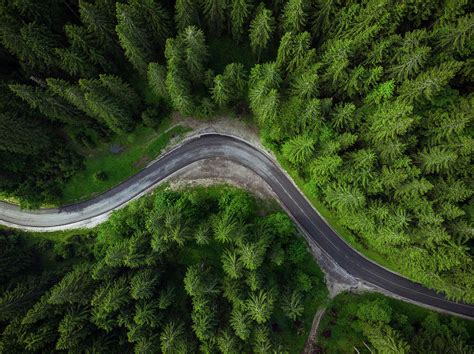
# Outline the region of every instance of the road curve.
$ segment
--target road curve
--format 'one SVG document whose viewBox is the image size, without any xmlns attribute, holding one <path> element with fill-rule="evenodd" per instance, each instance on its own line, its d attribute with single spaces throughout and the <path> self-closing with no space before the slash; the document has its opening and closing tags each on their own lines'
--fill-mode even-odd
<svg viewBox="0 0 474 354">
<path fill-rule="evenodd" d="M 51 230 L 67 227 L 82 227 L 105 220 L 110 213 L 143 193 L 167 177 L 194 162 L 205 159 L 219 157 L 231 160 L 252 170 L 265 180 L 287 210 L 307 235 L 341 267 L 350 274 L 363 281 L 405 299 L 443 311 L 469 318 L 474 320 L 474 306 L 451 301 L 437 293 L 386 269 L 367 259 L 348 245 L 321 217 L 272 158 L 260 149 L 240 139 L 230 136 L 211 133 L 193 138 L 167 153 L 149 166 L 126 181 L 110 190 L 90 200 L 55 209 L 41 209 L 37 211 L 26 211 L 7 203 L 0 202 L 0 224 L 23 229 Z"/>
</svg>

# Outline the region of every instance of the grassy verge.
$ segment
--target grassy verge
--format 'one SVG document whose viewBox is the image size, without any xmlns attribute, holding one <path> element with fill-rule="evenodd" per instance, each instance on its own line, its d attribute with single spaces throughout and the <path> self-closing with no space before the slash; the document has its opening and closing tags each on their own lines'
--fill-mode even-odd
<svg viewBox="0 0 474 354">
<path fill-rule="evenodd" d="M 111 141 L 100 145 L 96 148 L 87 152 L 85 159 L 85 168 L 71 179 L 63 188 L 63 194 L 60 204 L 63 205 L 72 203 L 90 198 L 105 191 L 122 182 L 146 166 L 147 163 L 157 157 L 166 146 L 171 138 L 181 135 L 190 129 L 178 125 L 168 130 L 170 123 L 169 119 L 163 122 L 157 131 L 143 126 L 137 127 L 133 132 L 127 135 L 117 137 Z M 116 146 L 122 151 L 118 153 L 111 152 L 111 146 Z M 103 173 L 106 177 L 103 179 L 97 178 L 98 173 Z"/>
<path fill-rule="evenodd" d="M 388 304 L 391 309 L 393 320 L 404 323 L 403 327 L 396 328 L 408 337 L 413 337 L 416 331 L 420 328 L 420 324 L 427 321 L 429 315 L 431 323 L 436 323 L 433 318 L 439 319 L 440 323 L 453 329 L 461 325 L 466 329 L 468 333 L 474 333 L 474 322 L 446 315 L 442 315 L 430 310 L 398 300 L 392 299 L 379 294 L 369 294 L 359 295 L 348 293 L 342 293 L 333 299 L 329 305 L 325 314 L 321 321 L 318 332 L 318 345 L 320 350 L 325 353 L 351 353 L 355 352 L 354 348 L 358 349 L 360 353 L 370 353 L 363 342 L 368 343 L 362 332 L 356 329 L 354 323 L 356 319 L 355 315 L 362 304 L 366 303 L 370 301 L 378 300 Z"/>
</svg>

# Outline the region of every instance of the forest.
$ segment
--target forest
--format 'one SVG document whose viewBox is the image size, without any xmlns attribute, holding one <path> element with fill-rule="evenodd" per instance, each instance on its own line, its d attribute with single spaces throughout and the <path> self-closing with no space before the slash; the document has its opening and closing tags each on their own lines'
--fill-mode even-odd
<svg viewBox="0 0 474 354">
<path fill-rule="evenodd" d="M 57 201 L 64 183 L 83 168 L 84 158 L 77 146 L 91 146 L 114 136 L 127 134 L 140 124 L 153 126 L 169 111 L 206 120 L 219 113 L 250 116 L 260 129 L 262 140 L 303 183 L 307 195 L 320 201 L 344 228 L 349 230 L 360 247 L 397 266 L 397 272 L 446 294 L 449 298 L 474 303 L 474 268 L 473 128 L 473 3 L 466 0 L 349 0 L 299 0 L 255 2 L 251 0 L 179 0 L 175 2 L 152 0 L 113 1 L 53 0 L 0 0 L 0 195 L 18 199 L 24 207 L 36 207 Z"/>
<path fill-rule="evenodd" d="M 428 354 L 435 353 L 471 353 L 474 349 L 474 323 L 470 321 L 441 315 L 416 306 L 375 294 L 358 295 L 345 293 L 337 296 L 330 305 L 321 323 L 318 350 L 327 353 L 345 353 L 349 352 L 370 353 L 395 353 L 399 354 L 412 353 Z"/>
<path fill-rule="evenodd" d="M 322 273 L 288 216 L 274 207 L 258 208 L 256 200 L 244 191 L 227 187 L 215 187 L 211 189 L 194 189 L 177 192 L 162 188 L 153 195 L 141 199 L 113 214 L 110 220 L 96 229 L 70 235 L 60 242 L 50 242 L 43 236 L 33 242 L 28 233 L 0 230 L 0 353 L 38 352 L 139 353 L 217 353 L 237 353 L 302 352 L 315 311 L 325 300 L 327 292 Z"/>
</svg>

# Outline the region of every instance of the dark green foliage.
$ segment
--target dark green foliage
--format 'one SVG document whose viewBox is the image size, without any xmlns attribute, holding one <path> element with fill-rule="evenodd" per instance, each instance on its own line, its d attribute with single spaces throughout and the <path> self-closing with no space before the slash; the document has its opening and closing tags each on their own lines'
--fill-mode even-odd
<svg viewBox="0 0 474 354">
<path fill-rule="evenodd" d="M 91 146 L 112 132 L 122 134 L 130 131 L 140 119 L 153 128 L 167 113 L 167 106 L 186 116 L 206 117 L 232 109 L 245 116 L 250 108 L 265 140 L 300 178 L 308 193 L 327 207 L 340 224 L 353 233 L 355 242 L 403 274 L 458 299 L 472 301 L 472 179 L 473 44 L 472 7 L 467 1 L 374 1 L 293 0 L 262 3 L 244 0 L 182 0 L 175 3 L 152 0 L 40 1 L 25 0 L 0 2 L 0 78 L 2 82 L 0 129 L 0 193 L 16 197 L 31 205 L 56 198 L 64 180 L 80 166 L 72 147 L 76 145 Z M 185 245 L 189 237 L 186 224 L 151 239 L 155 249 L 166 251 L 170 238 Z M 217 221 L 200 227 L 199 242 L 205 245 L 213 239 L 206 231 L 217 227 Z M 238 221 L 223 214 L 222 230 Z M 3 92 L 8 85 L 24 103 Z M 257 344 L 265 348 L 265 331 L 261 330 Z M 61 136 L 68 136 L 80 144 L 68 144 Z M 153 101 L 154 107 L 142 106 Z M 248 283 L 256 284 L 253 275 Z M 255 65 L 254 54 L 261 63 Z"/>
<path fill-rule="evenodd" d="M 321 322 L 320 348 L 329 353 L 344 352 L 356 349 L 360 351 L 367 349 L 373 352 L 404 353 L 439 353 L 446 352 L 467 353 L 473 351 L 472 323 L 443 315 L 392 299 L 385 298 L 379 295 L 364 295 L 342 294 L 334 299 Z"/>
<path fill-rule="evenodd" d="M 118 23 L 116 27 L 116 31 L 121 45 L 127 58 L 140 74 L 145 75 L 148 63 L 162 57 L 158 54 L 163 50 L 165 42 L 170 33 L 169 22 L 170 16 L 160 3 L 154 0 L 140 1 L 132 1 L 128 4 L 116 2 L 117 17 Z"/>
<path fill-rule="evenodd" d="M 134 123 L 134 119 L 138 112 L 140 103 L 140 98 L 128 84 L 122 81 L 119 77 L 110 75 L 100 75 L 99 80 L 90 80 L 80 79 L 79 84 L 84 93 L 84 99 L 88 108 L 92 113 L 96 117 L 111 130 L 117 133 L 121 133 L 132 130 Z"/>
<path fill-rule="evenodd" d="M 28 274 L 33 273 L 31 254 L 37 249 L 26 245 L 21 237 L 12 235 L 0 238 L 2 256 L 0 266 L 9 270 L 1 275 L 8 285 L 0 289 L 0 328 L 2 348 L 40 351 L 51 350 L 94 351 L 100 340 L 107 340 L 107 349 L 114 348 L 114 352 L 126 352 L 159 346 L 164 353 L 194 352 L 199 348 L 218 348 L 225 352 L 239 349 L 245 352 L 252 351 L 254 347 L 294 351 L 300 351 L 311 323 L 313 311 L 326 295 L 321 273 L 316 266 L 303 239 L 297 234 L 289 218 L 280 212 L 257 216 L 256 201 L 244 191 L 223 187 L 210 190 L 199 189 L 177 192 L 162 189 L 153 196 L 144 198 L 115 213 L 108 223 L 101 225 L 97 239 L 79 235 L 55 244 L 52 252 L 74 264 L 56 278 Z M 203 226 L 216 223 L 216 218 L 231 214 L 240 226 L 225 237 L 219 236 L 220 228 L 207 229 L 213 237 L 204 247 L 198 241 L 197 231 Z M 299 249 L 288 252 L 278 264 L 270 262 L 275 250 Z M 299 290 L 300 282 L 293 275 L 306 278 L 306 292 Z M 281 305 L 278 300 L 280 294 L 290 294 Z M 13 252 L 25 258 L 22 263 L 13 258 Z M 71 247 L 71 252 L 63 256 L 66 245 Z M 156 238 L 162 243 L 159 250 L 155 245 Z"/>
</svg>

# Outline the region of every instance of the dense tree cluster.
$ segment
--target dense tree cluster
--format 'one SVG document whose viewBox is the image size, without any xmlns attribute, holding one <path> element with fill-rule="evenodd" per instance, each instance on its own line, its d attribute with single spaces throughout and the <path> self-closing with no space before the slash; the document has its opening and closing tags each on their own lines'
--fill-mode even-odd
<svg viewBox="0 0 474 354">
<path fill-rule="evenodd" d="M 355 348 L 363 353 L 367 348 L 370 352 L 381 353 L 395 353 L 399 354 L 412 353 L 471 353 L 474 349 L 474 337 L 472 333 L 472 324 L 467 321 L 442 315 L 394 300 L 373 295 L 358 296 L 349 294 L 344 294 L 337 297 L 326 313 L 325 317 L 322 321 L 321 349 L 325 352 L 332 353 L 349 351 Z"/>
<path fill-rule="evenodd" d="M 255 2 L 248 0 L 216 0 L 161 2 L 156 0 L 119 2 L 108 0 L 69 2 L 50 0 L 39 2 L 27 1 L 0 1 L 0 54 L 7 67 L 2 73 L 2 89 L 11 93 L 1 96 L 0 186 L 2 193 L 37 202 L 54 198 L 62 181 L 81 166 L 68 144 L 63 143 L 64 137 L 84 143 L 131 130 L 146 113 L 144 85 L 160 102 L 185 115 L 208 116 L 220 109 L 249 106 L 265 139 L 306 182 L 306 189 L 330 208 L 342 224 L 355 234 L 358 243 L 399 265 L 400 272 L 433 288 L 444 291 L 452 298 L 474 301 L 472 182 L 473 128 L 472 61 L 474 20 L 470 3 L 464 0 L 397 1 L 389 0 L 340 1 L 300 0 Z M 212 56 L 209 43 L 226 39 L 253 52 L 254 66 L 234 60 L 226 63 L 221 71 L 212 70 L 220 59 Z"/>
<path fill-rule="evenodd" d="M 55 270 L 32 267 L 34 248 L 25 244 L 18 235 L 0 235 L 0 352 L 51 352 L 55 351 L 86 352 L 186 353 L 199 351 L 228 353 L 245 352 L 265 353 L 288 350 L 294 353 L 303 349 L 292 347 L 304 343 L 315 309 L 327 296 L 321 271 L 317 268 L 304 240 L 297 235 L 292 222 L 284 213 L 277 211 L 261 216 L 251 195 L 236 189 L 222 188 L 209 191 L 203 189 L 175 192 L 162 189 L 153 196 L 144 198 L 113 215 L 97 232 L 97 237 L 88 238 L 83 235 L 76 241 L 54 246 L 54 252 L 64 265 Z"/>
</svg>

